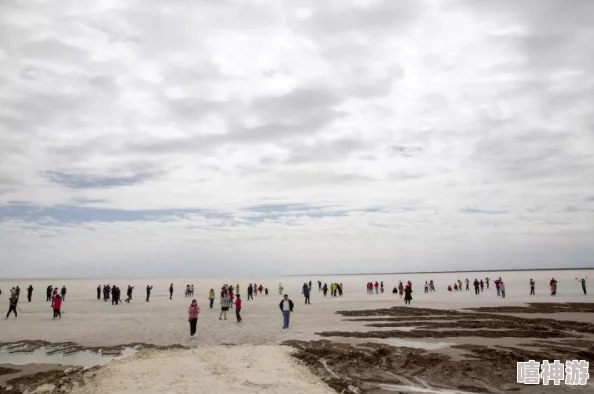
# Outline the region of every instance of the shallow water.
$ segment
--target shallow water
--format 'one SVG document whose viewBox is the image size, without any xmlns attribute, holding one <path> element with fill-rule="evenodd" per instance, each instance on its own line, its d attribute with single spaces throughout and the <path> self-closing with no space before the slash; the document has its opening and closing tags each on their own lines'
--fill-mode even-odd
<svg viewBox="0 0 594 394">
<path fill-rule="evenodd" d="M 42 347 L 33 351 L 28 351 L 24 353 L 10 353 L 8 349 L 4 348 L 0 348 L 0 364 L 6 364 L 23 365 L 35 363 L 36 364 L 49 364 L 70 365 L 81 366 L 88 368 L 109 363 L 112 359 L 119 359 L 129 357 L 136 353 L 136 349 L 130 348 L 123 348 L 121 356 L 114 356 L 104 355 L 86 350 L 67 354 L 57 353 L 49 354 L 54 349 Z M 19 351 L 16 349 L 11 349 L 11 351 Z"/>
<path fill-rule="evenodd" d="M 439 342 L 427 342 L 410 340 L 394 338 L 390 338 L 388 341 L 390 345 L 400 347 L 406 347 L 422 349 L 427 350 L 431 350 L 443 348 L 448 347 L 454 345 L 453 343 Z"/>
</svg>

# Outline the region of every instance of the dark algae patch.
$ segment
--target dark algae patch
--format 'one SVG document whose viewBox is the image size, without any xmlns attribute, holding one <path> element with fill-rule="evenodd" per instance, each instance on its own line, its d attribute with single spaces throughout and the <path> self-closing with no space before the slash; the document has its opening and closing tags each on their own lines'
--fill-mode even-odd
<svg viewBox="0 0 594 394">
<path fill-rule="evenodd" d="M 313 341 L 288 341 L 283 343 L 295 349 L 294 356 L 306 364 L 330 386 L 340 393 L 367 393 L 371 394 L 407 392 L 413 389 L 444 389 L 486 393 L 546 393 L 544 385 L 525 385 L 517 383 L 517 362 L 551 360 L 594 360 L 594 324 L 563 320 L 510 316 L 503 313 L 556 313 L 563 312 L 594 313 L 594 304 L 570 303 L 564 304 L 542 303 L 519 307 L 477 308 L 462 310 L 446 310 L 404 307 L 397 307 L 372 310 L 337 311 L 351 321 L 360 321 L 363 327 L 380 328 L 384 330 L 322 332 L 317 334 L 328 339 Z M 446 351 L 435 351 L 397 346 L 381 343 L 383 338 L 455 338 L 456 344 Z M 459 339 L 465 337 L 502 338 L 526 338 L 513 341 L 513 347 L 504 342 L 491 345 L 465 344 Z M 352 343 L 329 340 L 333 337 L 354 338 L 373 338 L 374 342 Z M 576 393 L 591 392 L 591 386 L 572 386 L 571 391 Z M 570 388 L 562 385 L 554 388 L 559 392 Z M 593 364 L 589 372 L 594 375 Z"/>
</svg>

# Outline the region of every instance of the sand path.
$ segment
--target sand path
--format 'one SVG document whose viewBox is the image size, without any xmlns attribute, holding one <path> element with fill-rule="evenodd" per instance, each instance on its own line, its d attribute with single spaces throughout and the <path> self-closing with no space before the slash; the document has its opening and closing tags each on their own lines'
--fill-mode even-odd
<svg viewBox="0 0 594 394">
<path fill-rule="evenodd" d="M 131 394 L 138 393 L 212 393 L 241 392 L 245 394 L 253 393 L 314 394 L 330 394 L 335 392 L 290 356 L 291 348 L 270 345 L 254 346 L 245 346 L 217 346 L 178 351 L 147 351 L 128 359 L 113 362 L 101 369 L 90 383 L 71 392 L 75 394 L 86 394 L 108 392 L 112 394 L 123 393 Z"/>
</svg>

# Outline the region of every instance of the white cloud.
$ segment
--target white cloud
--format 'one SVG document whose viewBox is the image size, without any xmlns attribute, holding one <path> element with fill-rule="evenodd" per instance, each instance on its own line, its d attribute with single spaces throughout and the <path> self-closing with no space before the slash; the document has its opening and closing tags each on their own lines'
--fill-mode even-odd
<svg viewBox="0 0 594 394">
<path fill-rule="evenodd" d="M 217 274 L 213 265 L 243 272 L 240 263 L 250 261 L 250 273 L 479 268 L 527 266 L 586 265 L 594 250 L 594 143 L 592 139 L 594 96 L 594 59 L 589 48 L 594 39 L 594 5 L 586 0 L 568 6 L 556 1 L 503 3 L 490 1 L 228 1 L 111 1 L 3 2 L 0 6 L 0 245 L 3 273 L 16 276 L 28 274 L 22 267 L 35 267 L 44 276 L 61 266 L 68 273 L 135 275 L 149 262 L 163 264 L 177 274 Z M 253 207 L 290 204 L 266 215 Z M 311 207 L 297 212 L 292 204 Z"/>
</svg>

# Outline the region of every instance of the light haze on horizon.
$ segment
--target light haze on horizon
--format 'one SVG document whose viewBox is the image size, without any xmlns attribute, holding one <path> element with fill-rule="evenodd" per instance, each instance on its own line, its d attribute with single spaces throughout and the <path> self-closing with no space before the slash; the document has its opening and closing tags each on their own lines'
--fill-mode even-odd
<svg viewBox="0 0 594 394">
<path fill-rule="evenodd" d="M 308 274 L 594 267 L 594 23 L 594 1 L 562 1 L 428 0 L 272 1 L 42 0 L 27 2 L 11 0 L 0 2 L 0 277 L 242 277 Z"/>
</svg>

